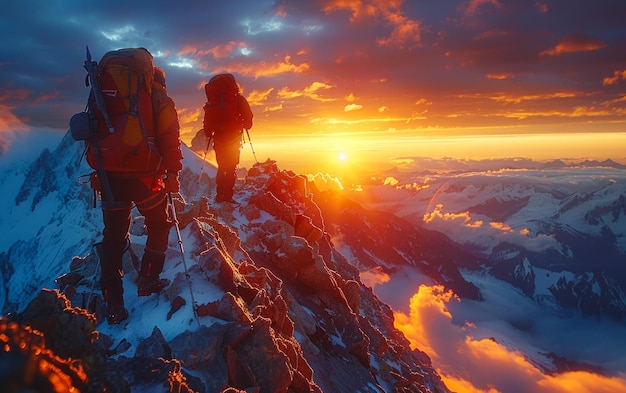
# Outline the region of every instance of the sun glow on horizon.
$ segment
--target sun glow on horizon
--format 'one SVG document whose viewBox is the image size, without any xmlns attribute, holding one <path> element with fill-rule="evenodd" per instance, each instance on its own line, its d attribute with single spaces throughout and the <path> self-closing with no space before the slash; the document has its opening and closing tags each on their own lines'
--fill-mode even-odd
<svg viewBox="0 0 626 393">
<path fill-rule="evenodd" d="M 610 159 L 626 165 L 626 132 L 570 133 L 541 133 L 478 135 L 460 135 L 405 133 L 357 133 L 353 135 L 332 136 L 321 134 L 301 134 L 275 135 L 259 133 L 253 135 L 254 147 L 259 160 L 267 158 L 277 161 L 279 167 L 302 173 L 315 173 L 319 171 L 326 171 L 336 176 L 379 173 L 397 166 L 397 159 L 404 157 L 420 157 L 466 159 L 528 158 L 539 161 L 547 161 L 559 159 L 588 159 L 603 160 Z M 241 166 L 253 166 L 254 158 L 250 149 L 244 144 L 241 157 Z"/>
</svg>

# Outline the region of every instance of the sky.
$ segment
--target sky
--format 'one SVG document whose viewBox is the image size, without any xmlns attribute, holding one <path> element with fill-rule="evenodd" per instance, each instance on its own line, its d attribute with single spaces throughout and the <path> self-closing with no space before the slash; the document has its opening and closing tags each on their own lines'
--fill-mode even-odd
<svg viewBox="0 0 626 393">
<path fill-rule="evenodd" d="M 202 126 L 203 85 L 216 73 L 234 73 L 253 109 L 252 148 L 244 144 L 242 164 L 272 158 L 297 171 L 335 169 L 340 165 L 385 167 L 394 157 L 411 156 L 454 157 L 460 158 L 527 157 L 542 159 L 581 157 L 626 161 L 626 3 L 622 0 L 467 0 L 461 1 L 349 0 L 238 0 L 223 2 L 194 0 L 166 1 L 60 1 L 6 0 L 0 18 L 0 154 L 10 148 L 12 134 L 44 129 L 66 131 L 71 114 L 83 110 L 88 91 L 84 83 L 85 44 L 97 60 L 108 50 L 141 46 L 151 50 L 156 64 L 166 71 L 168 88 L 179 113 L 182 140 L 188 143 Z"/>
</svg>

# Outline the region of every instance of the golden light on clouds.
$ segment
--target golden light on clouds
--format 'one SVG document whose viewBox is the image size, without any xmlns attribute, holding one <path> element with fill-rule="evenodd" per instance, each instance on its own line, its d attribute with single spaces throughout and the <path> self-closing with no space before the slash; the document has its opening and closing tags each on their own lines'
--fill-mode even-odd
<svg viewBox="0 0 626 393">
<path fill-rule="evenodd" d="M 613 76 L 604 78 L 602 82 L 604 86 L 608 86 L 613 85 L 619 82 L 619 81 L 623 81 L 626 80 L 626 70 L 616 70 Z"/>
<path fill-rule="evenodd" d="M 363 284 L 373 289 L 377 284 L 383 284 L 389 282 L 391 278 L 388 274 L 384 272 L 380 266 L 374 268 L 367 271 L 360 272 L 360 279 Z"/>
<path fill-rule="evenodd" d="M 410 299 L 409 314 L 394 312 L 394 326 L 403 332 L 409 341 L 412 348 L 424 351 L 430 356 L 433 364 L 449 389 L 458 393 L 493 393 L 520 392 L 547 393 L 609 393 L 626 391 L 626 375 L 610 377 L 584 371 L 568 372 L 550 375 L 541 370 L 521 353 L 505 346 L 490 338 L 477 338 L 472 335 L 475 326 L 469 324 L 461 325 L 452 323 L 452 317 L 447 305 L 452 301 L 458 300 L 452 293 L 439 286 L 429 286 L 421 285 L 417 293 Z"/>
<path fill-rule="evenodd" d="M 577 34 L 565 38 L 553 48 L 540 53 L 540 56 L 554 56 L 566 53 L 590 51 L 593 51 L 604 48 L 608 45 L 603 41 L 594 37 L 582 34 Z"/>
</svg>

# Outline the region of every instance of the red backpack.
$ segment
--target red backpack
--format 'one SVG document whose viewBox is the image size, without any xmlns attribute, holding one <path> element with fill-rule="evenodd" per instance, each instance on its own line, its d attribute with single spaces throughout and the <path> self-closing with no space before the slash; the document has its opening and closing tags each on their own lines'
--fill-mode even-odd
<svg viewBox="0 0 626 393">
<path fill-rule="evenodd" d="M 233 75 L 228 73 L 217 75 L 211 78 L 209 82 L 205 85 L 205 91 L 207 102 L 204 106 L 205 116 L 204 122 L 205 132 L 208 135 L 212 134 L 217 135 L 242 130 L 242 123 L 240 117 L 238 105 L 240 93 L 239 88 Z"/>
<path fill-rule="evenodd" d="M 138 175 L 151 175 L 156 173 L 160 165 L 161 158 L 154 140 L 154 119 L 151 95 L 153 78 L 153 57 L 145 48 L 128 48 L 107 52 L 98 63 L 98 80 L 104 101 L 113 129 L 108 129 L 104 116 L 96 107 L 92 90 L 89 101 L 97 121 L 98 145 L 89 141 L 86 156 L 88 164 L 95 169 L 99 169 L 96 149 L 98 149 L 105 172 L 134 173 Z"/>
</svg>

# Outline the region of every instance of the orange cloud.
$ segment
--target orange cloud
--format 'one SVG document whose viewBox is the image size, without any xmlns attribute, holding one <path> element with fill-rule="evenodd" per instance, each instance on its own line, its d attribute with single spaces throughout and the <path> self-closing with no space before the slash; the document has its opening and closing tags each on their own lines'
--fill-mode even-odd
<svg viewBox="0 0 626 393">
<path fill-rule="evenodd" d="M 291 56 L 285 56 L 282 61 L 272 62 L 268 62 L 264 61 L 255 63 L 231 63 L 222 65 L 213 69 L 206 64 L 197 66 L 202 69 L 210 70 L 214 73 L 227 72 L 250 76 L 257 78 L 262 77 L 270 77 L 278 75 L 291 73 L 298 74 L 309 70 L 310 66 L 306 63 L 295 64 L 291 60 Z"/>
<path fill-rule="evenodd" d="M 426 213 L 423 218 L 424 223 L 428 224 L 432 222 L 437 219 L 440 219 L 446 221 L 459 221 L 463 222 L 466 227 L 474 228 L 482 226 L 483 222 L 480 220 L 472 221 L 472 217 L 468 211 L 457 213 L 442 213 L 443 204 L 437 204 L 434 209 L 431 213 Z"/>
<path fill-rule="evenodd" d="M 26 131 L 30 129 L 26 125 L 11 112 L 12 108 L 5 105 L 0 105 L 0 132 Z"/>
<path fill-rule="evenodd" d="M 473 326 L 469 324 L 460 325 L 452 323 L 452 316 L 447 306 L 452 299 L 459 300 L 449 291 L 445 291 L 443 287 L 421 285 L 418 291 L 410 300 L 410 310 L 408 315 L 401 312 L 394 312 L 394 326 L 403 332 L 413 348 L 426 352 L 430 357 L 434 366 L 449 389 L 458 393 L 532 392 L 537 393 L 589 393 L 626 391 L 626 376 L 607 377 L 589 372 L 570 372 L 552 375 L 545 374 L 532 363 L 520 352 L 510 349 L 490 338 L 477 339 L 471 336 Z"/>
<path fill-rule="evenodd" d="M 332 0 L 326 2 L 325 6 L 322 8 L 324 12 L 331 13 L 336 11 L 347 10 L 351 13 L 350 22 L 356 23 L 362 20 L 380 18 L 393 29 L 388 37 L 378 39 L 377 44 L 381 46 L 399 47 L 410 46 L 416 46 L 421 41 L 421 26 L 419 22 L 409 18 L 404 15 L 400 8 L 405 0 L 366 0 L 354 1 Z"/>
<path fill-rule="evenodd" d="M 503 73 L 501 74 L 487 74 L 486 77 L 488 79 L 504 80 L 507 79 L 514 77 L 514 75 Z"/>
<path fill-rule="evenodd" d="M 42 94 L 35 98 L 31 101 L 31 105 L 37 105 L 41 103 L 46 101 L 53 100 L 58 97 L 60 96 L 60 90 L 59 92 L 58 90 L 48 94 Z"/>
<path fill-rule="evenodd" d="M 387 273 L 383 272 L 381 267 L 379 266 L 373 269 L 366 271 L 360 273 L 360 278 L 361 282 L 367 286 L 373 288 L 378 284 L 383 284 L 390 281 L 390 277 Z"/>
<path fill-rule="evenodd" d="M 618 70 L 614 71 L 614 75 L 611 77 L 607 77 L 603 79 L 603 85 L 606 86 L 614 85 L 615 84 L 621 80 L 626 80 L 626 70 Z"/>
<path fill-rule="evenodd" d="M 389 13 L 387 16 L 388 21 L 394 26 L 392 33 L 389 37 L 377 40 L 377 43 L 382 46 L 395 46 L 402 47 L 413 42 L 419 43 L 420 39 L 420 24 L 416 21 L 408 18 L 399 13 Z"/>
<path fill-rule="evenodd" d="M 511 232 L 513 231 L 511 227 L 508 224 L 500 222 L 497 222 L 493 221 L 495 222 L 490 222 L 489 224 L 491 228 L 497 229 L 503 232 Z"/>
<path fill-rule="evenodd" d="M 201 119 L 203 118 L 204 114 L 202 107 L 190 109 L 188 108 L 179 107 L 177 110 L 180 126 L 181 137 L 185 138 L 189 136 L 189 142 L 196 134 L 198 130 L 202 128 L 202 124 Z"/>
<path fill-rule="evenodd" d="M 564 53 L 568 53 L 598 50 L 607 46 L 605 42 L 594 37 L 582 34 L 578 34 L 567 37 L 553 48 L 542 52 L 538 55 L 543 56 L 556 56 Z"/>
<path fill-rule="evenodd" d="M 346 105 L 344 108 L 344 112 L 348 112 L 355 111 L 362 109 L 363 107 L 362 105 L 351 103 L 353 104 Z"/>
<path fill-rule="evenodd" d="M 264 91 L 254 90 L 248 95 L 247 100 L 251 106 L 255 106 L 260 105 L 268 100 L 268 98 L 270 94 L 274 89 L 275 88 L 270 88 Z"/>
<path fill-rule="evenodd" d="M 499 0 L 471 0 L 465 8 L 465 15 L 475 15 L 479 13 L 481 8 L 486 5 L 490 5 L 494 7 L 500 9 L 504 7 Z"/>
<path fill-rule="evenodd" d="M 389 177 L 386 177 L 383 183 L 383 185 L 388 185 L 395 186 L 400 182 L 396 178 L 392 176 L 387 176 Z"/>
<path fill-rule="evenodd" d="M 410 184 L 405 184 L 400 187 L 396 187 L 401 189 L 414 191 L 418 191 L 430 188 L 430 186 L 431 185 L 414 182 Z M 482 226 L 482 221 L 481 224 Z"/>
<path fill-rule="evenodd" d="M 451 291 L 446 292 L 442 286 L 437 286 L 429 287 L 421 284 L 418 291 L 410 300 L 410 308 L 409 315 L 399 312 L 394 312 L 394 327 L 402 331 L 409 341 L 412 349 L 418 349 L 426 352 L 433 360 L 439 356 L 439 351 L 436 340 L 432 336 L 433 332 L 437 330 L 436 327 L 440 327 L 444 328 L 444 332 L 449 329 L 448 325 L 452 317 L 447 309 L 446 305 L 453 296 Z"/>
<path fill-rule="evenodd" d="M 328 101 L 335 101 L 335 98 L 331 98 L 323 97 L 318 94 L 318 91 L 331 89 L 333 86 L 327 84 L 322 82 L 315 82 L 301 90 L 291 90 L 286 87 L 282 88 L 277 94 L 279 98 L 286 99 L 296 98 L 301 97 L 307 97 L 319 101 L 327 102 Z"/>
<path fill-rule="evenodd" d="M 283 108 L 282 104 L 277 104 L 279 105 L 266 106 L 263 111 L 266 112 L 273 112 L 282 110 Z"/>
<path fill-rule="evenodd" d="M 497 102 L 512 103 L 518 104 L 524 101 L 530 101 L 547 100 L 557 98 L 572 98 L 587 95 L 579 92 L 571 92 L 564 91 L 544 94 L 526 95 L 522 95 L 504 94 L 489 96 L 488 98 L 492 100 Z"/>
<path fill-rule="evenodd" d="M 0 96 L 0 103 L 2 103 L 9 99 L 18 100 L 23 100 L 27 99 L 30 95 L 32 93 L 28 90 L 24 89 L 6 89 Z"/>
<path fill-rule="evenodd" d="M 378 12 L 378 11 L 375 5 L 371 4 L 364 0 L 356 1 L 331 0 L 326 2 L 325 6 L 322 8 L 325 13 L 331 13 L 340 10 L 347 10 L 351 12 L 350 22 L 354 23 L 359 20 L 369 17 L 375 16 Z"/>
<path fill-rule="evenodd" d="M 298 74 L 307 71 L 310 67 L 307 63 L 295 64 L 291 62 L 291 56 L 286 56 L 283 61 L 275 63 L 267 63 L 263 62 L 259 64 L 253 65 L 247 67 L 247 73 L 255 76 L 256 78 L 261 77 L 268 77 L 288 73 L 293 73 Z"/>
</svg>

